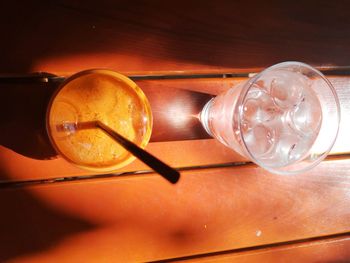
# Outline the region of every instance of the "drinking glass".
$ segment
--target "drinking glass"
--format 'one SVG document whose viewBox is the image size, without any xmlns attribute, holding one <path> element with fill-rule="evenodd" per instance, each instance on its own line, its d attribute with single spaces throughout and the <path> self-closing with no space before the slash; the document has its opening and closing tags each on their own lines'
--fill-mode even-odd
<svg viewBox="0 0 350 263">
<path fill-rule="evenodd" d="M 330 151 L 337 137 L 340 119 L 340 109 L 338 97 L 333 86 L 320 71 L 306 64 L 299 62 L 283 62 L 270 67 L 233 87 L 209 101 L 204 107 L 200 115 L 200 119 L 205 130 L 213 137 L 217 139 L 222 143 L 263 168 L 273 173 L 282 174 L 294 174 L 303 172 L 315 166 L 323 160 Z"/>
<path fill-rule="evenodd" d="M 47 129 L 50 140 L 56 150 L 62 157 L 80 167 L 97 172 L 109 172 L 120 168 L 132 162 L 135 158 L 130 152 L 126 150 L 101 129 L 94 127 L 79 129 L 79 123 L 88 123 L 100 121 L 130 141 L 143 148 L 147 145 L 151 135 L 152 125 L 152 115 L 149 102 L 140 88 L 129 78 L 113 71 L 104 69 L 94 69 L 80 72 L 66 79 L 60 86 L 52 98 L 47 111 Z"/>
</svg>

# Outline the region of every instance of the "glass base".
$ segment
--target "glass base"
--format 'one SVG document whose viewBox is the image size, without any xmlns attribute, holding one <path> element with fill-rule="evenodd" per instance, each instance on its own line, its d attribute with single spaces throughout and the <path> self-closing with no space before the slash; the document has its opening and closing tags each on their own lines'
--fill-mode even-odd
<svg viewBox="0 0 350 263">
<path fill-rule="evenodd" d="M 212 133 L 210 132 L 209 123 L 209 110 L 211 106 L 212 102 L 214 98 L 211 99 L 211 100 L 206 103 L 201 112 L 199 117 L 203 127 L 208 134 L 213 137 Z"/>
</svg>

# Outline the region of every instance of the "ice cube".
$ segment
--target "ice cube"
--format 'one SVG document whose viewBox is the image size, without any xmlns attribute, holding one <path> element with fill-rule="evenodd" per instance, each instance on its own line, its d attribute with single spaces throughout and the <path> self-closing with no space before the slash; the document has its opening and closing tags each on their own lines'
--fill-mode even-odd
<svg viewBox="0 0 350 263">
<path fill-rule="evenodd" d="M 243 134 L 246 145 L 250 153 L 256 158 L 269 152 L 271 148 L 272 148 L 275 141 L 274 131 L 267 127 L 261 124 L 254 126 L 250 129 L 244 134 Z"/>
<path fill-rule="evenodd" d="M 271 82 L 270 93 L 276 105 L 283 109 L 292 108 L 299 104 L 303 96 L 303 90 L 307 87 L 308 83 L 306 77 L 305 77 L 299 73 L 295 72 L 280 71 L 276 71 L 270 74 L 273 74 L 273 78 Z"/>
<path fill-rule="evenodd" d="M 322 112 L 320 104 L 315 93 L 314 95 L 312 90 L 310 90 L 305 92 L 305 95 L 301 102 L 291 113 L 291 117 L 292 123 L 296 130 L 300 132 L 305 134 L 316 133 L 315 136 L 316 136 L 320 127 L 322 119 Z"/>
<path fill-rule="evenodd" d="M 278 110 L 273 101 L 270 95 L 263 91 L 258 89 L 254 89 L 249 91 L 244 102 L 243 109 L 243 119 L 247 122 L 252 124 L 255 123 L 260 123 L 269 121 L 273 119 L 276 114 Z"/>
<path fill-rule="evenodd" d="M 268 166 L 273 167 L 280 167 L 289 165 L 298 161 L 304 157 L 308 150 L 310 146 L 310 142 L 309 138 L 305 137 L 301 137 L 300 135 L 292 133 L 284 133 L 279 135 L 276 139 L 275 148 L 271 152 L 271 154 L 262 157 L 258 160 L 260 161 Z"/>
</svg>

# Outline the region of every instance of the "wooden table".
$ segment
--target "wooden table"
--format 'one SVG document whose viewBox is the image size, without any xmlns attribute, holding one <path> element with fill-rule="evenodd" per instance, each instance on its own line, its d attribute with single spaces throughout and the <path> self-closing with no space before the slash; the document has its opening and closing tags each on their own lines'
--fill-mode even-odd
<svg viewBox="0 0 350 263">
<path fill-rule="evenodd" d="M 136 1 L 132 3 L 105 0 L 100 2 L 61 1 L 45 3 L 11 3 L 1 4 L 0 26 L 2 35 L 0 65 L 1 78 L 0 135 L 0 262 L 130 262 L 157 261 L 228 262 L 350 262 L 350 163 L 349 158 L 350 106 L 349 102 L 350 6 L 345 2 L 271 3 L 234 1 Z M 339 135 L 330 157 L 310 172 L 294 176 L 273 175 L 262 170 L 206 135 L 196 117 L 204 103 L 216 94 L 247 78 L 248 74 L 275 63 L 288 60 L 304 61 L 323 70 L 335 87 L 341 100 L 342 118 Z M 113 174 L 96 175 L 79 169 L 57 156 L 48 142 L 44 127 L 45 110 L 50 96 L 59 83 L 54 76 L 66 76 L 84 69 L 101 67 L 116 70 L 133 78 L 149 97 L 155 118 L 152 140 L 147 149 L 181 171 L 181 179 L 177 185 L 171 185 L 140 162 L 136 161 Z"/>
</svg>

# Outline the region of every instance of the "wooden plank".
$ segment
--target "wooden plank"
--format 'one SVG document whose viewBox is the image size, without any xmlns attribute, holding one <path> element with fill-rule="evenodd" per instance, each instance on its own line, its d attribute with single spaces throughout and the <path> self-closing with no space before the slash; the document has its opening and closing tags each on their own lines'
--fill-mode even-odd
<svg viewBox="0 0 350 263">
<path fill-rule="evenodd" d="M 350 231 L 350 181 L 349 160 L 324 162 L 310 172 L 294 176 L 284 176 L 268 174 L 259 168 L 248 166 L 238 168 L 212 169 L 182 172 L 182 178 L 175 187 L 156 175 L 138 176 L 115 179 L 66 183 L 57 183 L 21 188 L 1 189 L 0 194 L 0 209 L 2 213 L 0 220 L 0 259 L 18 258 L 27 262 L 43 262 L 58 259 L 62 262 L 82 262 L 94 259 L 103 259 L 107 261 L 149 261 L 207 253 L 335 234 Z"/>
<path fill-rule="evenodd" d="M 1 180 L 24 180 L 49 178 L 84 175 L 92 174 L 91 172 L 82 170 L 60 158 L 49 160 L 44 159 L 55 156 L 45 136 L 44 117 L 46 106 L 50 93 L 43 84 L 36 86 L 26 86 L 3 84 L 2 88 L 8 92 L 9 103 L 2 103 L 0 115 L 3 121 L 0 125 L 0 176 Z M 193 109 L 189 106 L 183 106 L 184 100 L 190 105 L 199 96 L 191 96 L 197 92 L 201 92 L 199 98 L 205 98 L 204 93 L 217 94 L 233 86 L 245 78 L 228 78 L 222 79 L 212 78 L 194 79 L 144 80 L 137 81 L 138 85 L 144 90 L 150 99 L 155 118 L 154 135 L 153 140 L 162 140 L 203 137 L 203 131 L 193 133 L 194 130 L 202 129 L 198 120 L 191 115 L 198 115 L 203 101 L 199 101 Z M 218 164 L 244 161 L 245 159 L 214 140 L 210 139 L 200 140 L 172 141 L 151 143 L 146 147 L 149 151 L 175 167 L 185 167 Z M 350 130 L 350 105 L 348 99 L 350 95 L 350 77 L 329 76 L 337 91 L 341 102 L 342 116 L 341 125 L 338 139 L 333 149 L 333 153 L 343 153 L 350 151 L 350 141 L 348 137 Z M 131 164 L 117 171 L 118 172 L 144 170 L 148 167 L 137 160 Z M 10 101 L 17 98 L 18 103 L 14 104 Z M 178 90 L 175 96 L 171 95 L 173 90 Z M 161 101 L 158 94 L 164 94 Z M 20 93 L 14 88 L 19 87 Z M 174 123 L 174 116 L 178 117 Z M 211 154 L 207 154 L 209 148 Z"/>
<path fill-rule="evenodd" d="M 57 158 L 48 140 L 45 129 L 45 117 L 46 106 L 51 94 L 56 86 L 49 86 L 44 83 L 34 84 L 2 84 L 1 87 L 6 95 L 7 99 L 1 106 L 0 116 L 3 121 L 0 125 L 0 176 L 2 180 L 15 179 L 36 179 L 73 176 L 91 174 L 72 165 L 61 158 Z M 210 90 L 214 93 L 229 87 L 241 79 L 217 79 L 179 80 L 166 81 L 165 85 L 158 84 L 164 80 L 138 81 L 149 97 L 154 113 L 154 134 L 158 133 L 158 139 L 169 140 L 163 136 L 171 134 L 179 139 L 189 138 L 193 136 L 203 135 L 203 131 L 198 133 L 193 133 L 194 127 L 202 129 L 197 118 L 190 117 L 191 114 L 198 114 L 200 110 L 198 106 L 194 109 L 190 108 L 191 112 L 183 111 L 184 107 L 178 104 L 182 102 L 181 98 L 186 98 L 189 105 L 198 97 L 192 95 L 202 88 L 203 92 L 199 94 L 200 98 L 211 99 L 202 95 Z M 197 140 L 158 142 L 150 143 L 146 149 L 158 156 L 162 156 L 163 160 L 176 167 L 180 167 L 196 165 L 203 165 L 242 160 L 239 156 L 213 139 Z M 139 161 L 135 162 L 117 172 L 144 170 L 149 168 Z M 213 156 L 200 154 L 206 152 L 210 147 Z M 181 118 L 174 124 L 174 114 Z M 193 125 L 188 125 L 188 120 L 195 121 Z M 164 104 L 169 106 L 168 113 L 165 107 L 161 108 Z M 177 90 L 177 96 L 173 96 L 173 90 Z M 163 94 L 163 100 L 159 100 L 159 94 Z M 202 105 L 207 101 L 197 101 Z M 153 135 L 153 141 L 158 140 Z M 169 98 L 165 102 L 164 98 Z M 16 100 L 16 104 L 11 102 Z"/>
<path fill-rule="evenodd" d="M 1 31 L 7 40 L 1 42 L 2 57 L 0 64 L 0 73 L 20 73 L 38 71 L 44 71 L 62 74 L 76 72 L 83 69 L 100 67 L 109 68 L 126 73 L 170 71 L 186 71 L 236 69 L 240 68 L 265 67 L 281 61 L 292 60 L 300 60 L 316 65 L 349 65 L 350 42 L 349 20 L 349 3 L 342 1 L 334 3 L 327 1 L 309 1 L 301 6 L 293 3 L 284 2 L 264 3 L 258 0 L 233 2 L 228 0 L 219 2 L 177 1 L 171 4 L 161 1 L 116 2 L 112 0 L 105 0 L 98 4 L 89 0 L 82 5 L 79 1 L 64 0 L 59 2 L 53 1 L 44 5 L 40 2 L 21 3 L 6 1 L 1 4 Z M 331 14 L 336 14 L 337 19 L 333 19 Z"/>
<path fill-rule="evenodd" d="M 213 262 L 221 263 L 222 262 L 244 263 L 267 262 L 283 262 L 287 263 L 292 262 L 348 262 L 350 259 L 350 237 L 341 237 L 339 238 L 330 238 L 298 243 L 289 245 L 275 246 L 269 248 L 257 249 L 252 248 L 252 249 L 246 252 L 218 253 L 220 255 L 205 256 L 196 258 L 196 257 L 181 260 L 170 260 L 173 262 L 190 262 L 188 263 L 202 262 L 206 263 Z"/>
<path fill-rule="evenodd" d="M 160 157 L 165 162 L 175 167 L 184 167 L 228 163 L 245 160 L 233 151 L 214 140 L 210 139 L 208 140 L 198 140 L 154 143 L 149 144 L 146 149 L 153 154 Z M 26 157 L 16 153 L 4 147 L 0 147 L 0 177 L 3 181 L 10 180 L 24 180 L 76 176 L 96 174 L 97 173 L 81 169 L 59 157 L 52 160 L 38 160 Z M 136 160 L 131 164 L 117 170 L 116 173 L 146 170 L 150 169 L 140 161 Z M 210 155 L 202 153 L 207 153 L 209 148 L 211 152 Z"/>
</svg>

